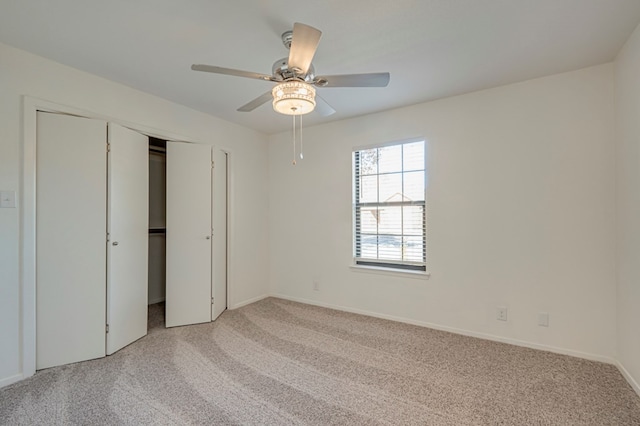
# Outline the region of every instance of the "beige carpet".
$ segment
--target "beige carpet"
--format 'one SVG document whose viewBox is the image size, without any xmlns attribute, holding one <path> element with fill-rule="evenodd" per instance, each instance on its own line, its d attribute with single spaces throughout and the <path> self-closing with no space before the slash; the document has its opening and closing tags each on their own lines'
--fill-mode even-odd
<svg viewBox="0 0 640 426">
<path fill-rule="evenodd" d="M 640 425 L 640 400 L 614 366 L 442 332 L 404 324 L 269 298 L 237 310 L 225 312 L 215 323 L 164 330 L 161 304 L 150 309 L 150 334 L 111 357 L 44 370 L 29 379 L 0 390 L 0 423 L 10 425 L 84 424 L 177 425 L 195 424 L 248 425 L 412 425 Z"/>
</svg>

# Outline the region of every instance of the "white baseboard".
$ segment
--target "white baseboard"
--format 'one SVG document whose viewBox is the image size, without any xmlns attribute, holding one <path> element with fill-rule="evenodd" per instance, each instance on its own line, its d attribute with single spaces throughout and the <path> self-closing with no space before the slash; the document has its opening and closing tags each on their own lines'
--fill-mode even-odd
<svg viewBox="0 0 640 426">
<path fill-rule="evenodd" d="M 228 307 L 229 310 L 232 310 L 240 308 L 247 305 L 251 304 L 269 297 L 269 295 L 268 294 L 264 294 L 241 302 L 235 304 Z"/>
<path fill-rule="evenodd" d="M 620 372 L 637 394 L 640 396 L 640 386 L 638 383 L 625 368 L 619 361 L 615 361 L 617 362 L 615 364 Z"/>
<path fill-rule="evenodd" d="M 336 305 L 278 294 L 270 294 L 274 297 L 306 304 L 318 306 L 353 313 L 410 324 L 466 336 L 479 338 L 487 340 L 540 350 L 546 351 L 609 364 L 618 365 L 618 362 L 612 358 L 600 355 L 587 353 L 568 349 L 545 345 L 483 333 L 468 330 L 449 327 L 427 322 L 420 321 L 358 309 Z"/>
<path fill-rule="evenodd" d="M 19 381 L 23 379 L 23 374 L 17 374 L 6 378 L 0 379 L 0 388 L 10 385 Z"/>
</svg>

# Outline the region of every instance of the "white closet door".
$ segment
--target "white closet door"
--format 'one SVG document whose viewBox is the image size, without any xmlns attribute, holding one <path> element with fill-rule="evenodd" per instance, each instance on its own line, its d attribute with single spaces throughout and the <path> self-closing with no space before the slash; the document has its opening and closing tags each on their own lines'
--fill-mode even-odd
<svg viewBox="0 0 640 426">
<path fill-rule="evenodd" d="M 109 326 L 106 342 L 106 353 L 109 355 L 147 334 L 148 256 L 148 224 L 149 152 L 148 137 L 139 133 L 110 122 L 108 128 L 108 139 L 110 147 L 108 166 L 108 226 L 109 240 L 107 244 L 107 322 Z"/>
<path fill-rule="evenodd" d="M 211 268 L 212 256 L 211 223 L 211 189 L 212 151 L 210 146 L 175 142 L 167 142 L 166 173 L 167 184 L 166 237 L 166 326 L 170 327 L 211 321 Z"/>
<path fill-rule="evenodd" d="M 228 175 L 228 155 L 224 151 L 218 150 L 214 151 L 215 162 L 213 182 L 213 267 L 213 295 L 212 320 L 215 320 L 227 307 L 227 231 Z"/>
<path fill-rule="evenodd" d="M 38 112 L 37 116 L 36 181 L 36 368 L 41 369 L 105 356 L 106 214 L 106 189 L 107 185 L 106 154 L 106 122 L 70 116 Z"/>
</svg>

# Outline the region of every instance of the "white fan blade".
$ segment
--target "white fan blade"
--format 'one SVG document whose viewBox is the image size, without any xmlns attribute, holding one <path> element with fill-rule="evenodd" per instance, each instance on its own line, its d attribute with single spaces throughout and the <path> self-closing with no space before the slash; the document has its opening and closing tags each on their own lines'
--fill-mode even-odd
<svg viewBox="0 0 640 426">
<path fill-rule="evenodd" d="M 192 70 L 213 73 L 257 79 L 269 81 L 275 81 L 274 77 L 269 75 L 246 71 L 215 66 L 199 64 L 193 64 L 191 67 Z"/>
<path fill-rule="evenodd" d="M 390 74 L 387 72 L 383 73 L 351 74 L 339 75 L 319 76 L 314 79 L 314 84 L 320 87 L 386 87 L 390 80 Z"/>
<path fill-rule="evenodd" d="M 299 23 L 294 23 L 292 39 L 288 61 L 289 69 L 296 69 L 298 75 L 306 75 L 316 51 L 322 32 L 310 26 Z"/>
<path fill-rule="evenodd" d="M 316 94 L 316 105 L 315 109 L 320 115 L 324 116 L 328 116 L 333 114 L 336 112 L 334 108 L 329 105 L 325 99 L 320 96 Z"/>
<path fill-rule="evenodd" d="M 250 112 L 272 99 L 272 92 L 268 91 L 251 101 L 237 109 L 237 111 L 242 112 Z"/>
</svg>

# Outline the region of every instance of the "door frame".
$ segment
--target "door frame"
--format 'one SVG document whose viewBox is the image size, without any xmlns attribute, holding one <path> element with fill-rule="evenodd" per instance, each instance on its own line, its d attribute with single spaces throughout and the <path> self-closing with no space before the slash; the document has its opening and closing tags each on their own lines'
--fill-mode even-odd
<svg viewBox="0 0 640 426">
<path fill-rule="evenodd" d="M 112 122 L 150 136 L 166 140 L 205 144 L 225 151 L 228 155 L 228 190 L 227 255 L 227 306 L 230 305 L 233 277 L 229 259 L 233 250 L 232 235 L 235 235 L 233 226 L 232 215 L 234 195 L 233 149 L 212 143 L 206 143 L 168 130 L 152 128 L 122 119 L 25 95 L 22 98 L 22 170 L 19 188 L 21 201 L 19 219 L 19 260 L 20 266 L 19 273 L 21 309 L 20 318 L 21 366 L 21 377 L 15 377 L 15 382 L 31 376 L 36 373 L 36 175 L 37 171 L 36 158 L 37 140 L 36 135 L 37 111 L 66 114 Z"/>
</svg>

